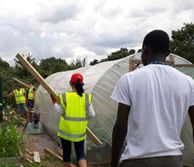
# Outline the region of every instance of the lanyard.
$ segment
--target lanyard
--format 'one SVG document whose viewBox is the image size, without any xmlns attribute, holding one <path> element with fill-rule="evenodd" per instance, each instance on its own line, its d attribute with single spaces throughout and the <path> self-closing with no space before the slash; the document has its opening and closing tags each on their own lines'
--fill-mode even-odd
<svg viewBox="0 0 194 167">
<path fill-rule="evenodd" d="M 154 61 L 148 64 L 158 64 L 165 65 L 165 63 L 161 61 Z"/>
</svg>

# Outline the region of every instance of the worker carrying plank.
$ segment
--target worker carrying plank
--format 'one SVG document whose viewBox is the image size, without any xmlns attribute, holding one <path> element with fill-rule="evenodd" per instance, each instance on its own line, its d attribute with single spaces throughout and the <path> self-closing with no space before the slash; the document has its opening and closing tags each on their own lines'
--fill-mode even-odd
<svg viewBox="0 0 194 167">
<path fill-rule="evenodd" d="M 18 110 L 16 111 L 22 115 L 22 116 L 27 117 L 28 110 L 26 104 L 26 92 L 25 90 L 20 84 L 16 83 L 15 85 L 16 89 L 11 92 L 6 96 L 5 95 L 5 99 L 6 99 L 11 96 L 14 95 L 17 108 L 16 110 Z"/>
<path fill-rule="evenodd" d="M 112 148 L 112 154 L 111 167 L 116 167 L 118 164 L 122 167 L 182 167 L 182 150 L 184 145 L 180 138 L 182 128 L 188 112 L 189 114 L 193 130 L 194 124 L 194 83 L 193 79 L 172 67 L 165 64 L 166 57 L 169 55 L 169 38 L 166 32 L 159 30 L 154 30 L 146 35 L 143 41 L 141 57 L 144 67 L 128 73 L 124 74 L 117 83 L 114 89 L 111 97 L 118 103 L 118 110 L 116 122 L 113 129 Z"/>
<path fill-rule="evenodd" d="M 62 146 L 63 150 L 63 156 L 64 166 L 66 167 L 70 167 L 74 166 L 71 162 L 71 143 L 74 143 L 77 158 L 80 167 L 86 167 L 87 165 L 86 158 L 84 150 L 84 143 L 86 136 L 86 130 L 88 122 L 88 119 L 92 118 L 96 115 L 92 107 L 92 96 L 93 95 L 84 93 L 83 85 L 84 85 L 83 81 L 83 77 L 80 73 L 76 73 L 71 76 L 70 83 L 72 90 L 71 92 L 66 92 L 59 95 L 59 99 L 55 99 L 51 94 L 51 98 L 54 104 L 54 109 L 60 113 L 61 115 L 58 129 L 58 135 L 61 139 Z M 59 101 L 60 105 L 55 102 Z"/>
</svg>

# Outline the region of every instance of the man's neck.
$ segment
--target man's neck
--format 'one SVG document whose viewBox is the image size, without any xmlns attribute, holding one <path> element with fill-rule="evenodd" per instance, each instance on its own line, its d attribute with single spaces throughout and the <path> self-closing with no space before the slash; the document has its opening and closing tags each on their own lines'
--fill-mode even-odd
<svg viewBox="0 0 194 167">
<path fill-rule="evenodd" d="M 167 61 L 163 58 L 158 58 L 156 59 L 152 59 L 147 61 L 147 65 L 150 64 L 165 64 L 165 61 Z"/>
</svg>

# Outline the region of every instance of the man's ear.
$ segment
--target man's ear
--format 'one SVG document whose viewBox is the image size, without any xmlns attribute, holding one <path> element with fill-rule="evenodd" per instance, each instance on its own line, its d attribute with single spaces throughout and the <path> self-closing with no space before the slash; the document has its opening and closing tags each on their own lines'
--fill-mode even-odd
<svg viewBox="0 0 194 167">
<path fill-rule="evenodd" d="M 170 53 L 169 49 L 167 53 L 166 52 L 166 57 L 168 57 Z"/>
</svg>

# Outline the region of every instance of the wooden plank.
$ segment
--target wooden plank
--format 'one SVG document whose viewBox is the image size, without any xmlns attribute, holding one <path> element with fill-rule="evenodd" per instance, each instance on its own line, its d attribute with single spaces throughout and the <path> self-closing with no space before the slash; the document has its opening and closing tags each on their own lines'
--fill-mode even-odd
<svg viewBox="0 0 194 167">
<path fill-rule="evenodd" d="M 41 162 L 39 152 L 34 152 L 34 157 L 33 155 L 34 162 L 40 163 Z"/>
<path fill-rule="evenodd" d="M 102 143 L 95 135 L 89 128 L 87 128 L 87 132 L 88 138 L 89 136 L 91 140 L 97 145 L 103 144 Z"/>
<path fill-rule="evenodd" d="M 32 164 L 33 162 L 33 161 L 26 157 L 24 157 L 25 160 Z"/>
<path fill-rule="evenodd" d="M 47 153 L 49 155 L 53 156 L 58 159 L 58 160 L 63 161 L 63 158 L 59 155 L 55 153 L 49 149 L 48 148 L 44 148 L 45 153 Z"/>
<path fill-rule="evenodd" d="M 30 88 L 28 84 L 25 83 L 14 77 L 12 77 L 13 80 L 24 86 L 28 88 Z"/>
<path fill-rule="evenodd" d="M 57 146 L 55 149 L 55 152 L 60 155 L 63 155 L 63 151 L 61 147 Z"/>
<path fill-rule="evenodd" d="M 27 72 L 30 72 L 37 81 L 48 91 L 48 93 L 53 95 L 55 99 L 58 99 L 58 95 L 48 84 L 43 78 L 35 69 L 24 57 L 19 54 L 17 54 L 16 57 L 20 62 L 22 65 L 23 66 L 29 71 Z"/>
<path fill-rule="evenodd" d="M 33 156 L 35 154 L 32 152 L 27 148 L 26 148 L 23 150 L 29 154 L 29 155 Z"/>
<path fill-rule="evenodd" d="M 57 99 L 59 99 L 58 96 L 58 95 L 48 84 L 36 70 L 24 57 L 19 54 L 17 54 L 16 57 L 20 62 L 28 71 L 29 72 L 31 73 L 38 82 L 39 83 L 48 91 L 48 93 L 53 95 L 55 99 L 59 100 Z M 88 136 L 91 137 L 92 141 L 97 145 L 103 144 L 102 143 L 88 127 L 86 130 Z"/>
<path fill-rule="evenodd" d="M 173 67 L 194 67 L 194 64 L 174 64 Z"/>
</svg>

